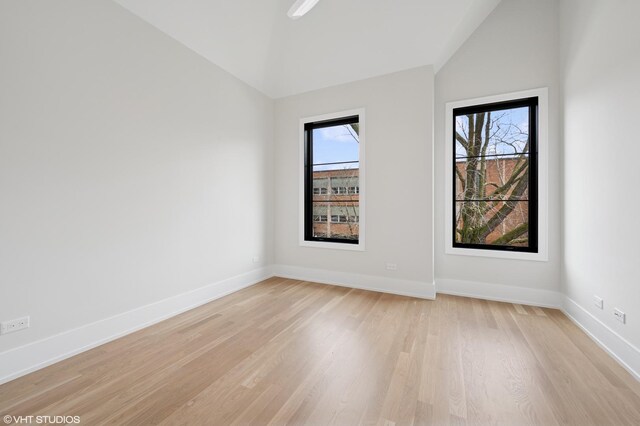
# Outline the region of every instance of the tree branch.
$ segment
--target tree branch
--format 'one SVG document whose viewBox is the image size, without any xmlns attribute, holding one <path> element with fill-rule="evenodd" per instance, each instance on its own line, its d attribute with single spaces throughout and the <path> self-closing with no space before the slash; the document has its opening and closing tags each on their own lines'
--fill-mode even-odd
<svg viewBox="0 0 640 426">
<path fill-rule="evenodd" d="M 456 131 L 456 141 L 460 143 L 465 149 L 468 153 L 468 143 L 466 139 Z"/>
<path fill-rule="evenodd" d="M 519 225 L 496 240 L 491 244 L 496 245 L 507 245 L 514 240 L 518 238 L 524 234 L 528 232 L 529 226 L 528 228 L 528 223 L 524 223 Z"/>
<path fill-rule="evenodd" d="M 498 225 L 502 223 L 507 216 L 514 210 L 517 203 L 515 202 L 506 201 L 503 207 L 490 218 L 480 233 L 481 240 L 485 240 L 487 236 L 493 232 Z M 528 179 L 524 178 L 528 176 L 528 169 L 516 186 L 512 195 L 512 198 L 516 200 L 524 193 L 528 186 Z"/>
</svg>

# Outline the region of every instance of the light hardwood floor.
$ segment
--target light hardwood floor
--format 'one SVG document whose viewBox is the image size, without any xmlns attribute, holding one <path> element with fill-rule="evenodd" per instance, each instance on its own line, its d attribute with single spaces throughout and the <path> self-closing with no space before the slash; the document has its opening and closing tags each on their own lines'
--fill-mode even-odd
<svg viewBox="0 0 640 426">
<path fill-rule="evenodd" d="M 351 425 L 362 424 L 401 425 L 418 424 L 607 425 L 640 424 L 640 385 L 558 310 L 539 308 L 442 295 L 431 301 L 277 278 L 271 279 L 1 386 L 0 415 L 79 415 L 83 424 L 187 424 L 191 425 L 272 424 Z"/>
</svg>

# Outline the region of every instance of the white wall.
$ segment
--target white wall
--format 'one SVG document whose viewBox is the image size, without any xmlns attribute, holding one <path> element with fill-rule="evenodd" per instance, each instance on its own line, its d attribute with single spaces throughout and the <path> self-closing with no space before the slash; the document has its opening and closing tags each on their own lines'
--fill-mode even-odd
<svg viewBox="0 0 640 426">
<path fill-rule="evenodd" d="M 388 278 L 386 290 L 394 291 L 395 279 L 433 285 L 432 248 L 432 142 L 433 72 L 431 66 L 414 69 L 276 100 L 275 155 L 277 166 L 275 173 L 275 263 L 282 265 Z M 299 118 L 365 107 L 366 124 L 366 251 L 362 252 L 304 247 L 299 246 L 298 233 L 299 171 Z M 386 271 L 385 266 L 387 262 L 397 263 L 397 271 Z"/>
<path fill-rule="evenodd" d="M 565 264 L 563 281 L 566 295 L 639 349 L 640 345 L 640 259 L 638 215 L 640 204 L 638 196 L 640 145 L 636 131 L 640 108 L 640 68 L 638 18 L 640 14 L 640 3 L 632 0 L 563 0 L 561 10 L 564 99 L 565 128 L 564 179 L 564 220 Z M 615 306 L 627 313 L 626 326 L 615 320 L 612 313 Z M 604 299 L 604 310 L 597 309 L 591 301 L 595 293 Z M 636 368 L 640 367 L 640 352 L 636 352 Z"/>
<path fill-rule="evenodd" d="M 26 331 L 0 336 L 0 352 L 257 268 L 271 262 L 271 151 L 273 102 L 110 1 L 60 0 L 55 1 L 3 0 L 0 4 L 0 320 L 31 315 L 32 327 Z M 260 256 L 260 262 L 252 263 L 252 256 Z"/>
<path fill-rule="evenodd" d="M 631 0 L 560 0 L 504 0 L 434 78 L 432 67 L 423 67 L 272 101 L 108 0 L 7 0 L 0 2 L 0 321 L 30 314 L 32 328 L 0 337 L 0 353 L 128 310 L 135 323 L 139 307 L 274 263 L 278 272 L 402 293 L 430 287 L 432 282 L 477 284 L 500 299 L 563 290 L 575 304 L 564 307 L 620 358 L 638 372 L 640 276 L 637 267 L 640 232 L 635 224 L 638 145 L 632 135 L 640 96 L 640 57 L 636 54 L 640 39 L 635 19 L 640 13 L 640 4 Z M 535 88 L 549 87 L 549 192 L 549 262 L 539 262 L 445 255 L 444 238 L 444 115 L 446 102 Z M 311 248 L 298 246 L 299 118 L 361 107 L 366 109 L 367 214 L 366 252 Z M 626 326 L 613 319 L 613 306 L 627 312 Z M 594 293 L 606 299 L 604 312 L 595 308 L 591 302 Z M 191 302 L 211 293 L 203 290 L 183 299 Z M 398 263 L 398 271 L 386 271 L 386 262 Z M 560 142 L 560 127 L 564 113 L 564 148 Z M 33 366 L 42 360 L 26 359 L 22 365 Z M 157 308 L 149 308 L 148 315 L 158 317 Z M 91 328 L 82 338 L 92 339 Z M 560 103 L 564 85 L 564 110 Z"/>
<path fill-rule="evenodd" d="M 436 75 L 435 80 L 435 231 L 435 272 L 438 289 L 454 287 L 459 280 L 467 288 L 469 292 L 481 295 L 483 290 L 491 290 L 494 298 L 516 298 L 522 295 L 530 301 L 552 304 L 555 293 L 559 288 L 561 253 L 559 226 L 560 213 L 559 184 L 560 145 L 558 128 L 559 124 L 558 39 L 557 0 L 503 0 L 489 16 Z M 549 223 L 549 262 L 498 259 L 445 254 L 445 235 L 450 229 L 445 223 L 445 179 L 449 178 L 445 173 L 445 106 L 447 102 L 532 89 L 541 87 L 549 87 Z M 521 288 L 547 291 L 539 298 L 525 296 Z M 504 287 L 480 287 L 478 282 L 517 288 L 512 290 Z"/>
</svg>

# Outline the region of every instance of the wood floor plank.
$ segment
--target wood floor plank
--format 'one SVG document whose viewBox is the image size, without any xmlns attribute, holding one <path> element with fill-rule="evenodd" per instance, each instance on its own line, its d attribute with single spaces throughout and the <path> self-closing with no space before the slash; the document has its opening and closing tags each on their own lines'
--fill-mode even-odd
<svg viewBox="0 0 640 426">
<path fill-rule="evenodd" d="M 0 415 L 79 415 L 83 424 L 241 425 L 364 424 L 373 425 L 490 424 L 521 425 L 640 425 L 640 384 L 558 310 L 443 295 L 432 301 L 273 277 L 268 280 L 0 386 Z"/>
</svg>

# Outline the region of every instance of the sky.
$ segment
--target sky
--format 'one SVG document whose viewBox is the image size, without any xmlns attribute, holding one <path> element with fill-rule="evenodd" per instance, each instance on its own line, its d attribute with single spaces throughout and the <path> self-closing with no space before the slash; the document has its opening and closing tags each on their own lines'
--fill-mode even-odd
<svg viewBox="0 0 640 426">
<path fill-rule="evenodd" d="M 492 135 L 490 139 L 490 144 L 487 150 L 487 155 L 496 154 L 512 154 L 521 153 L 525 147 L 528 136 L 528 107 L 522 107 L 511 109 L 491 112 L 493 122 L 494 118 L 496 121 L 491 129 Z M 456 120 L 456 131 L 464 135 L 468 133 L 468 120 L 467 116 L 459 116 Z M 466 150 L 458 143 L 456 143 L 456 157 L 466 157 Z"/>
<path fill-rule="evenodd" d="M 356 139 L 358 135 L 354 132 L 350 130 L 348 125 L 321 128 L 313 130 L 313 164 L 336 162 L 351 161 L 359 161 L 359 144 Z M 357 163 L 343 164 L 314 166 L 314 171 L 325 170 L 332 170 L 350 168 L 356 168 L 360 165 Z"/>
</svg>

